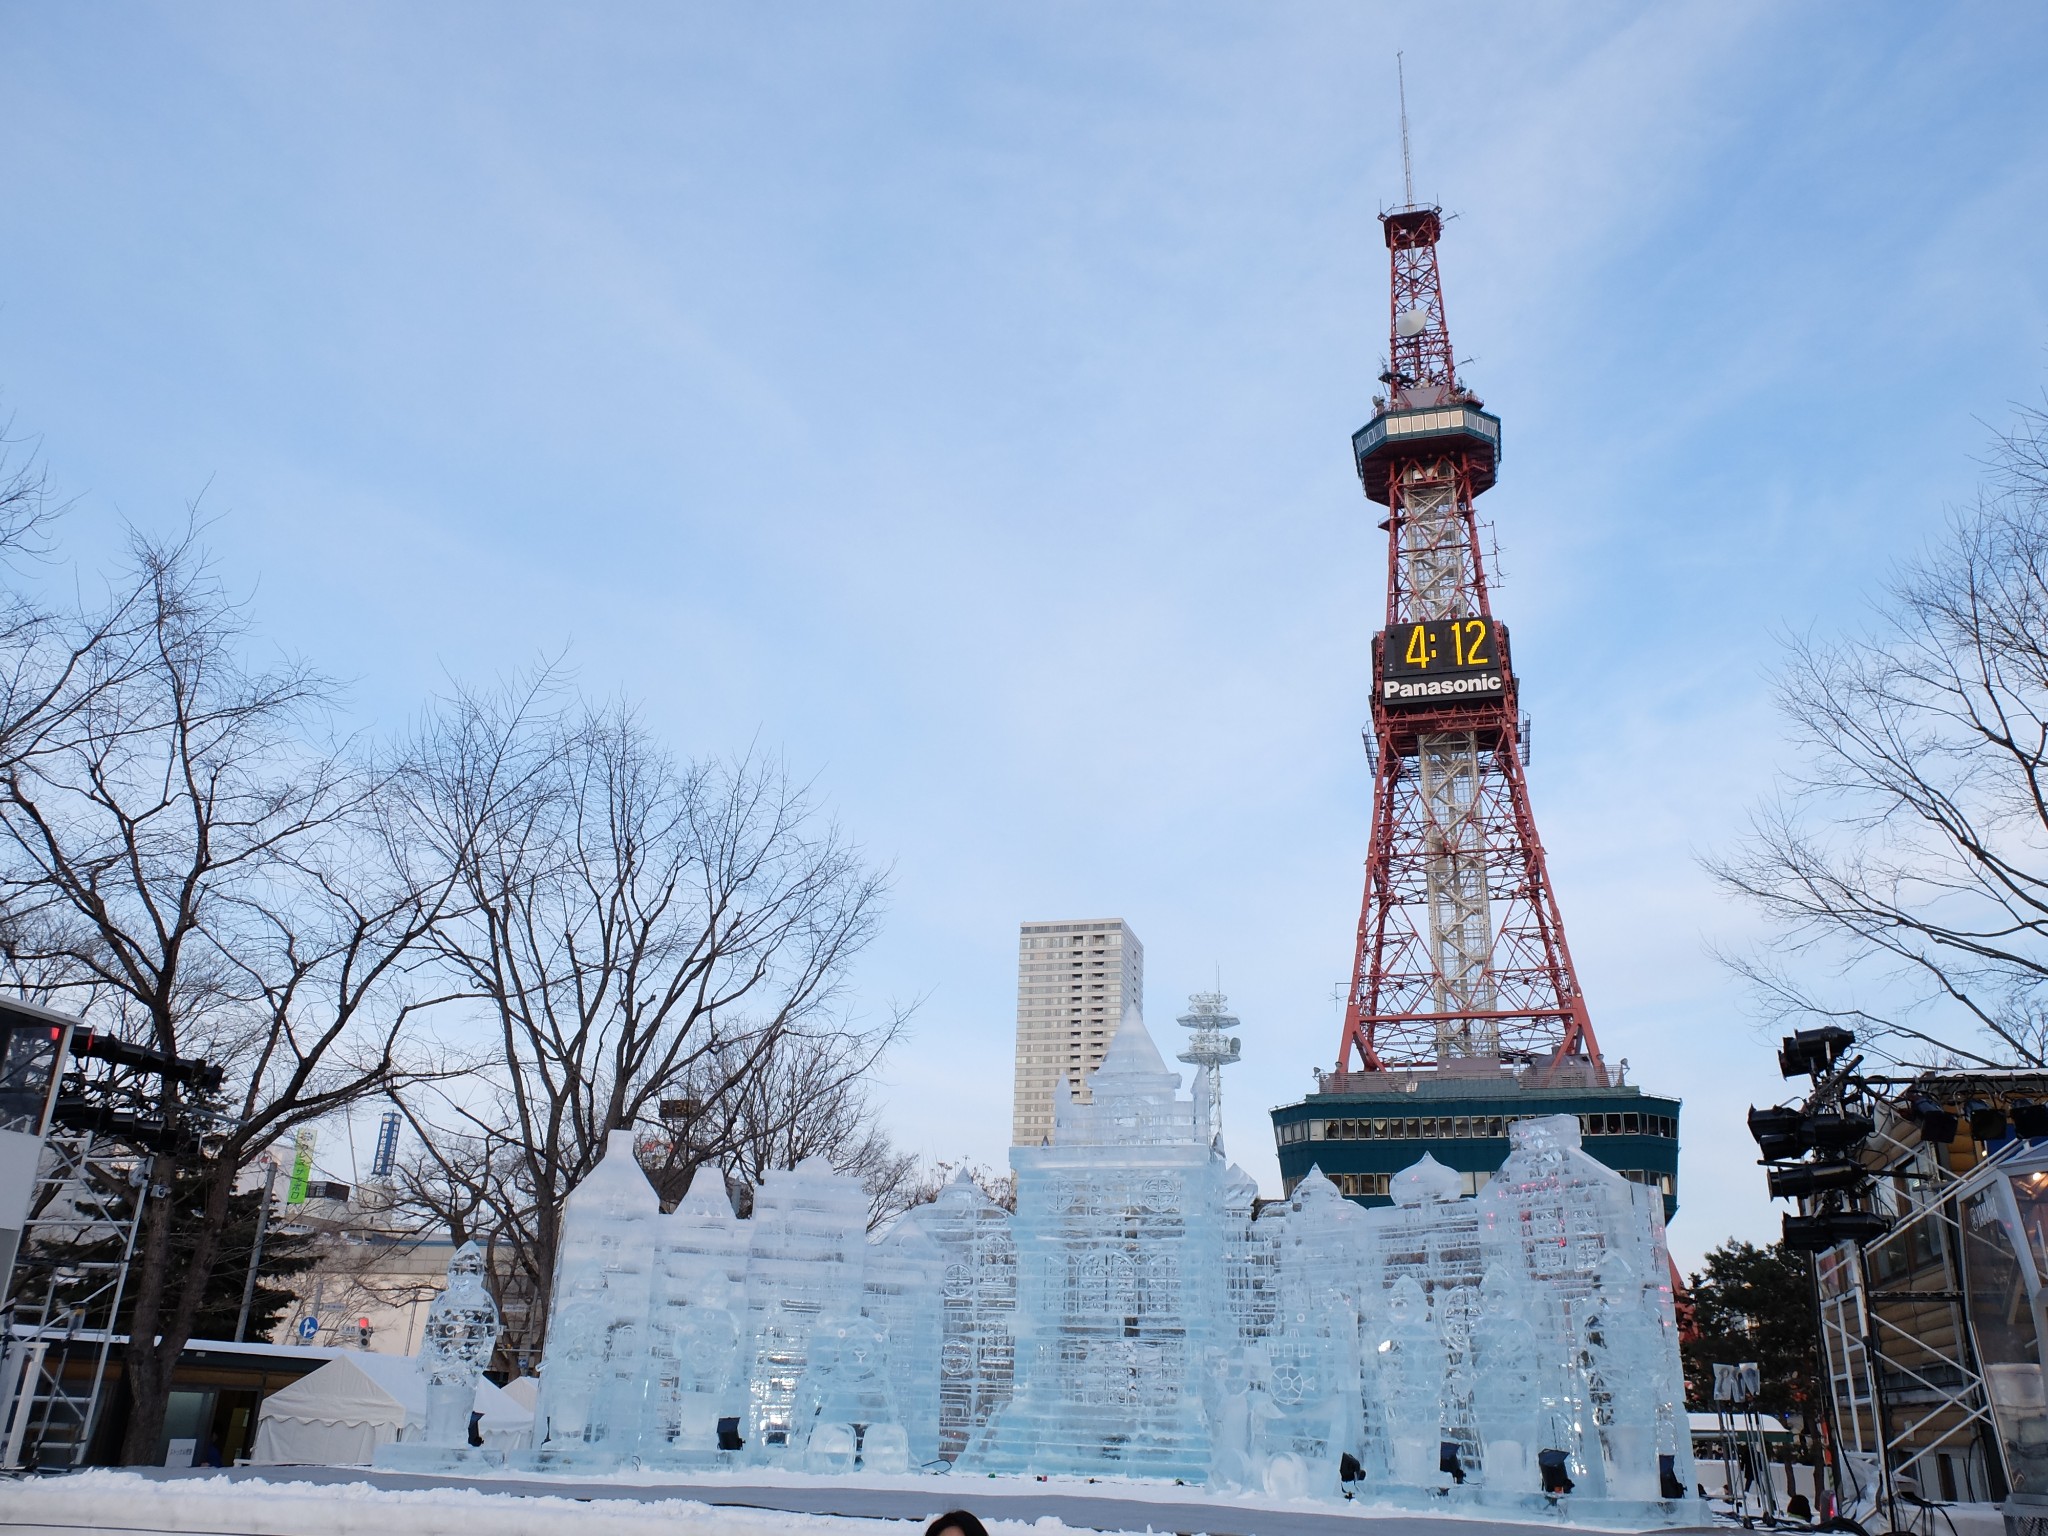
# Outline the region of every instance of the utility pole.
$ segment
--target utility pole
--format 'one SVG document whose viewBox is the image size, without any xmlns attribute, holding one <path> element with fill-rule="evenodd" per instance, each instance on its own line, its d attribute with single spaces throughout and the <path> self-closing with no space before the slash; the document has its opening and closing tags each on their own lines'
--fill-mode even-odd
<svg viewBox="0 0 2048 1536">
<path fill-rule="evenodd" d="M 234 1334 L 234 1341 L 242 1343 L 250 1316 L 267 1229 L 278 1166 L 275 1155 L 269 1157 L 262 1202 L 258 1213 L 254 1240 Z"/>
</svg>

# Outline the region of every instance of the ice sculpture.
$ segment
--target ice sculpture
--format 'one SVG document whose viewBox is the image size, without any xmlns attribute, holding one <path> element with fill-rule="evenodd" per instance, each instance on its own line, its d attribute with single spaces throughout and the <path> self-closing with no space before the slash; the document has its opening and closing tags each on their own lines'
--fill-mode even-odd
<svg viewBox="0 0 2048 1536">
<path fill-rule="evenodd" d="M 940 1257 L 941 1339 L 938 1394 L 938 1458 L 951 1463 L 1011 1393 L 1013 1373 L 1013 1327 L 1016 1304 L 1016 1259 L 1009 1212 L 983 1193 L 964 1169 L 943 1188 L 935 1202 L 910 1213 L 902 1223 L 922 1231 L 934 1242 Z"/>
<path fill-rule="evenodd" d="M 1543 1358 L 1552 1364 L 1545 1399 L 1543 1450 L 1563 1453 L 1579 1492 L 1588 1497 L 1655 1497 L 1665 1486 L 1695 1487 L 1665 1246 L 1661 1202 L 1654 1189 L 1629 1183 L 1581 1150 L 1577 1117 L 1561 1115 L 1528 1119 L 1510 1127 L 1511 1154 L 1476 1200 L 1482 1251 L 1521 1294 Z M 1613 1386 L 1631 1372 L 1644 1391 L 1625 1391 L 1627 1420 L 1615 1429 Z"/>
<path fill-rule="evenodd" d="M 862 1187 L 816 1158 L 762 1180 L 750 1220 L 738 1219 L 714 1170 L 702 1170 L 673 1214 L 664 1216 L 623 1132 L 565 1206 L 533 1465 L 569 1467 L 763 1465 L 829 1473 L 880 1473 L 955 1465 L 980 1472 L 1151 1476 L 1335 1498 L 1341 1480 L 1407 1508 L 1479 1506 L 1537 1514 L 1569 1484 L 1571 1507 L 1644 1526 L 1695 1521 L 1691 1465 L 1659 1200 L 1580 1151 L 1576 1118 L 1545 1116 L 1513 1125 L 1509 1158 L 1477 1197 L 1463 1196 L 1461 1176 L 1425 1156 L 1392 1180 L 1393 1205 L 1367 1211 L 1316 1172 L 1261 1211 L 1253 1181 L 1226 1162 L 1199 1093 L 1185 1097 L 1134 1011 L 1126 1016 L 1082 1103 L 1059 1086 L 1051 1141 L 1011 1152 L 1018 1199 L 1014 1217 L 964 1177 L 872 1239 Z"/>
<path fill-rule="evenodd" d="M 1342 1458 L 1359 1450 L 1358 1424 L 1362 1385 L 1359 1337 L 1363 1214 L 1317 1171 L 1302 1180 L 1273 1226 L 1274 1309 L 1263 1342 L 1264 1402 L 1254 1404 L 1252 1480 L 1269 1488 L 1287 1480 L 1297 1462 L 1316 1487 L 1336 1487 Z"/>
<path fill-rule="evenodd" d="M 1091 1103 L 1074 1103 L 1061 1082 L 1055 1093 L 1055 1130 L 1050 1145 L 1012 1149 L 1019 1208 L 1014 1231 L 1018 1270 L 1015 1377 L 1012 1399 L 991 1418 L 961 1462 L 974 1470 L 1090 1474 L 1109 1472 L 1200 1480 L 1207 1475 L 1211 1447 L 1203 1398 L 1210 1350 L 1236 1342 L 1227 1328 L 1221 1260 L 1224 1168 L 1134 1009 L 1127 1012 L 1091 1082 Z"/>
<path fill-rule="evenodd" d="M 640 1454 L 643 1460 L 664 1465 L 703 1465 L 716 1459 L 721 1421 L 731 1421 L 727 1439 L 737 1438 L 737 1424 L 745 1412 L 746 1380 L 742 1352 L 748 1234 L 736 1215 L 717 1169 L 699 1168 L 678 1208 L 659 1225 L 655 1293 L 649 1336 L 653 1377 Z"/>
<path fill-rule="evenodd" d="M 605 1156 L 564 1202 L 554 1288 L 556 1311 L 550 1321 L 536 1409 L 535 1454 L 543 1465 L 604 1467 L 639 1450 L 653 1357 L 649 1341 L 658 1227 L 662 1219 L 658 1199 L 634 1155 L 631 1132 L 612 1131 Z"/>
<path fill-rule="evenodd" d="M 456 1250 L 446 1271 L 447 1285 L 430 1306 L 424 1326 L 419 1362 L 425 1386 L 424 1428 L 420 1440 L 380 1447 L 376 1457 L 378 1465 L 414 1470 L 452 1470 L 469 1464 L 502 1461 L 502 1453 L 471 1446 L 469 1438 L 478 1385 L 491 1359 L 500 1330 L 499 1311 L 484 1285 L 485 1260 L 479 1245 L 470 1240 Z"/>
<path fill-rule="evenodd" d="M 867 1247 L 862 1310 L 878 1331 L 877 1351 L 891 1387 L 906 1460 L 922 1465 L 937 1462 L 939 1455 L 941 1362 L 945 1320 L 932 1299 L 941 1292 L 944 1257 L 938 1244 L 916 1223 L 900 1221 L 879 1241 Z M 870 1430 L 862 1435 L 861 1461 L 864 1467 L 876 1467 L 878 1437 Z"/>
<path fill-rule="evenodd" d="M 749 1382 L 749 1435 L 764 1452 L 787 1449 L 797 1422 L 795 1391 L 808 1365 L 811 1332 L 820 1318 L 843 1318 L 858 1314 L 862 1299 L 867 1201 L 857 1181 L 836 1174 L 823 1157 L 811 1157 L 792 1170 L 769 1173 L 755 1194 L 745 1294 L 752 1348 Z"/>
<path fill-rule="evenodd" d="M 1531 1482 L 1545 1394 L 1545 1372 L 1536 1334 L 1525 1315 L 1523 1294 L 1500 1265 L 1488 1268 L 1481 1289 L 1481 1313 L 1472 1331 L 1473 1379 L 1472 1411 L 1478 1432 L 1481 1460 L 1487 1485 L 1504 1489 L 1528 1488 Z"/>
<path fill-rule="evenodd" d="M 469 1241 L 456 1251 L 448 1267 L 446 1287 L 430 1306 L 423 1330 L 421 1362 L 428 1386 L 424 1444 L 441 1447 L 467 1447 L 477 1384 L 493 1353 L 500 1327 L 498 1309 L 483 1285 L 484 1257 L 476 1242 Z"/>
</svg>

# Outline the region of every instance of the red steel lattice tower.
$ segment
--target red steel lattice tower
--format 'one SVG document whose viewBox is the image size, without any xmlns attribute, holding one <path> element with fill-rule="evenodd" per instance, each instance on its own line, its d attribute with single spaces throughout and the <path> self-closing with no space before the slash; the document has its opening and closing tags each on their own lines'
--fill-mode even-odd
<svg viewBox="0 0 2048 1536">
<path fill-rule="evenodd" d="M 1500 454 L 1500 421 L 1457 381 L 1437 262 L 1441 209 L 1410 204 L 1381 216 L 1391 269 L 1389 364 L 1375 416 L 1352 440 L 1366 496 L 1389 509 L 1386 626 L 1372 641 L 1374 804 L 1363 907 L 1332 1092 L 1357 1069 L 1519 1062 L 1535 1067 L 1538 1081 L 1605 1085 L 1606 1075 L 1576 975 L 1528 798 L 1515 674 L 1506 632 L 1494 619 L 1473 506 L 1493 483 Z"/>
</svg>

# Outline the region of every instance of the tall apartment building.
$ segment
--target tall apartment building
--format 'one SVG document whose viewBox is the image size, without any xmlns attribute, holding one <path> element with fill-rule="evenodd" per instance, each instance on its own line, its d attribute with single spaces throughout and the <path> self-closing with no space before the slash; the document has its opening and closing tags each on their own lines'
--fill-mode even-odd
<svg viewBox="0 0 2048 1536">
<path fill-rule="evenodd" d="M 1143 949 L 1135 934 L 1122 919 L 1022 923 L 1020 931 L 1012 1145 L 1037 1146 L 1052 1136 L 1054 1085 L 1063 1074 L 1077 1099 L 1088 1100 L 1087 1076 L 1102 1060 L 1126 1007 L 1143 1005 Z"/>
</svg>

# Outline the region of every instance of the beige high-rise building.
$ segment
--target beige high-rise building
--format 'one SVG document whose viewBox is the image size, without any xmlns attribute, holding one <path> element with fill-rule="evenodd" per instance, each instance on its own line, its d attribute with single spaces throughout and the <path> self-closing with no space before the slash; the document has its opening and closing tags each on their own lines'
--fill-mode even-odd
<svg viewBox="0 0 2048 1536">
<path fill-rule="evenodd" d="M 1077 1100 L 1088 1100 L 1087 1076 L 1101 1062 L 1126 1007 L 1143 1007 L 1143 950 L 1133 931 L 1122 919 L 1022 923 L 1020 932 L 1012 1145 L 1038 1146 L 1052 1135 L 1054 1084 L 1063 1075 Z"/>
</svg>

